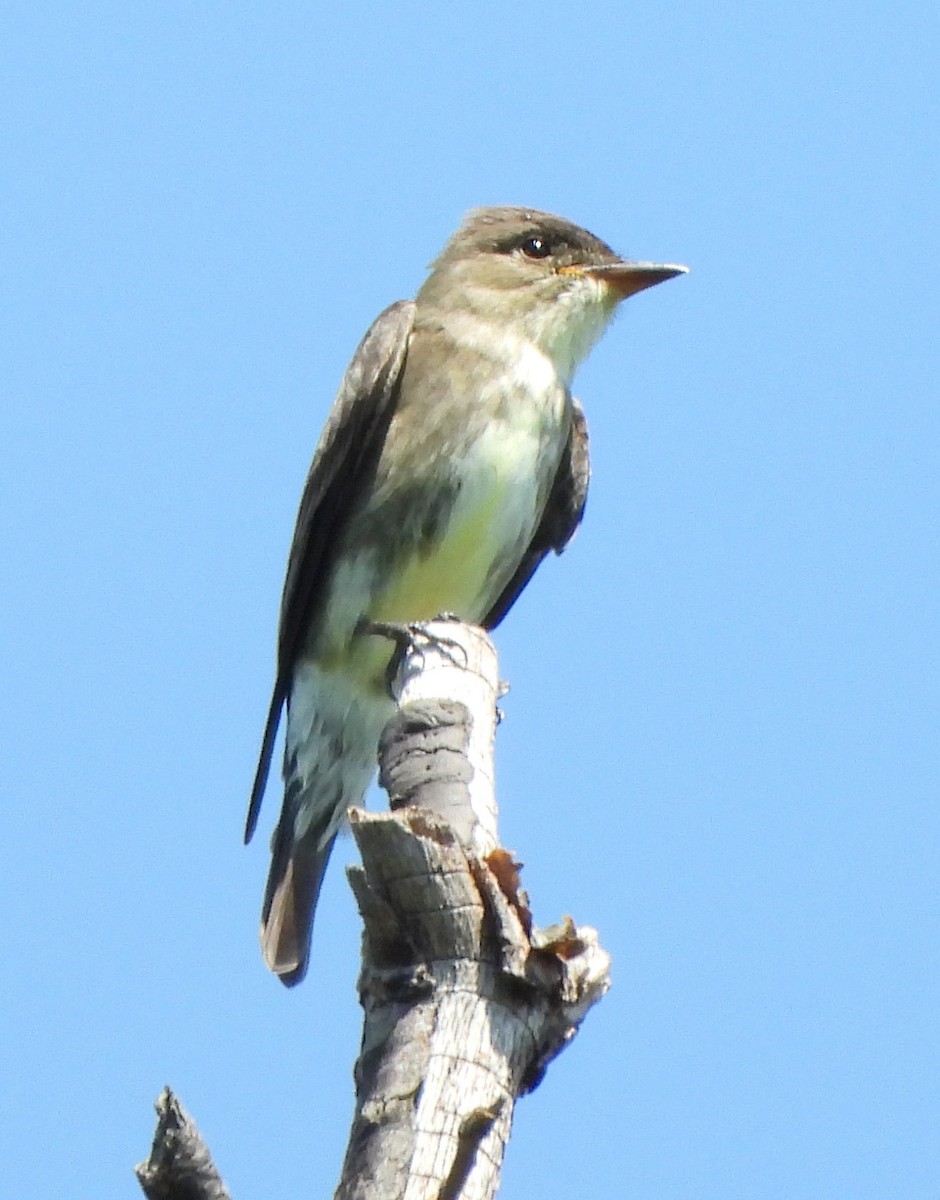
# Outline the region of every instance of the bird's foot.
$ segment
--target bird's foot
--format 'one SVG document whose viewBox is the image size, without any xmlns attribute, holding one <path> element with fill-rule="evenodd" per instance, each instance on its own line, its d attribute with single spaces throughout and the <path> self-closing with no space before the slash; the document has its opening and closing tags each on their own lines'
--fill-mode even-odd
<svg viewBox="0 0 940 1200">
<path fill-rule="evenodd" d="M 417 622 L 407 623 L 375 621 L 363 617 L 357 625 L 357 633 L 387 637 L 395 643 L 396 649 L 389 663 L 386 673 L 386 680 L 390 692 L 405 653 L 420 652 L 432 649 L 446 657 L 457 667 L 465 668 L 467 664 L 464 649 L 456 640 L 429 633 L 427 627 L 430 622 Z M 443 613 L 434 618 L 435 621 L 460 621 L 459 617 L 451 613 Z"/>
</svg>

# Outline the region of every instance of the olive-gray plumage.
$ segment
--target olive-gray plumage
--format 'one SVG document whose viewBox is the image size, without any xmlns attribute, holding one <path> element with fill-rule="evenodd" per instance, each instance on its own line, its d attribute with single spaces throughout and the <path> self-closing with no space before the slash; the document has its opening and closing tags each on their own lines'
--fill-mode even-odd
<svg viewBox="0 0 940 1200">
<path fill-rule="evenodd" d="M 362 630 L 367 621 L 413 622 L 447 611 L 492 629 L 503 618 L 547 552 L 563 550 L 582 517 L 589 475 L 586 422 L 570 391 L 571 377 L 623 297 L 684 271 L 679 266 L 624 262 L 604 242 L 560 217 L 523 208 L 477 209 L 444 248 L 414 302 L 397 302 L 384 311 L 365 335 L 344 377 L 307 476 L 290 553 L 281 607 L 276 677 L 246 824 L 246 841 L 256 825 L 281 712 L 286 703 L 285 794 L 262 912 L 262 943 L 266 962 L 286 984 L 298 983 L 306 971 L 312 915 L 333 841 L 348 806 L 359 803 L 374 771 L 379 733 L 392 711 L 384 679 L 392 649 L 386 640 Z"/>
</svg>

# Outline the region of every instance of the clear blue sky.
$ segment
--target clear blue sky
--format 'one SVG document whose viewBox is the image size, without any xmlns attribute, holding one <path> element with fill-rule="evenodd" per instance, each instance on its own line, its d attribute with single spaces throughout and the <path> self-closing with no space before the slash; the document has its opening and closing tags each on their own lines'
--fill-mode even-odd
<svg viewBox="0 0 940 1200">
<path fill-rule="evenodd" d="M 282 570 L 307 461 L 344 366 L 366 324 L 386 302 L 409 294 L 465 210 L 480 203 L 520 203 L 562 212 L 633 256 L 687 261 L 692 274 L 632 300 L 576 381 L 592 426 L 595 475 L 585 524 L 567 555 L 546 565 L 498 635 L 503 672 L 513 683 L 497 748 L 504 841 L 520 855 L 538 919 L 592 922 L 613 955 L 615 987 L 536 1093 L 520 1105 L 504 1174 L 504 1200 L 594 1195 L 655 1200 L 934 1200 L 940 1188 L 938 664 L 940 20 L 933 4 L 583 4 L 11 3 L 0 26 L 2 356 L 0 788 L 3 802 L 0 1195 L 114 1198 L 135 1194 L 130 1168 L 150 1147 L 152 1098 L 169 1081 L 200 1122 L 237 1199 L 331 1194 L 351 1113 L 359 926 L 337 855 L 325 889 L 308 983 L 289 994 L 261 968 L 256 932 L 276 791 L 249 850 L 239 840 L 269 686 Z"/>
</svg>

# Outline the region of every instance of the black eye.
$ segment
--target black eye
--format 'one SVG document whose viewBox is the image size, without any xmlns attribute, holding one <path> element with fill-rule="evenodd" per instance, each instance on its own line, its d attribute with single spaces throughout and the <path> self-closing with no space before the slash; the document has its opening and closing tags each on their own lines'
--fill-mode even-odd
<svg viewBox="0 0 940 1200">
<path fill-rule="evenodd" d="M 540 259 L 548 257 L 551 253 L 551 245 L 544 239 L 537 236 L 533 236 L 528 238 L 521 243 L 520 249 L 525 256 L 534 259 Z"/>
</svg>

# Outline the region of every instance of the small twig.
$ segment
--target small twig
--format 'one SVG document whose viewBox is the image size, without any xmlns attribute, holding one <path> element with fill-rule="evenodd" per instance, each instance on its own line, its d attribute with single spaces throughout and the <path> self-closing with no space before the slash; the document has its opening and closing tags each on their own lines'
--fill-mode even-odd
<svg viewBox="0 0 940 1200">
<path fill-rule="evenodd" d="M 212 1160 L 211 1155 L 192 1119 L 169 1088 L 165 1088 L 155 1103 L 158 1120 L 149 1160 L 135 1167 L 135 1173 L 147 1200 L 232 1200 Z"/>
</svg>

